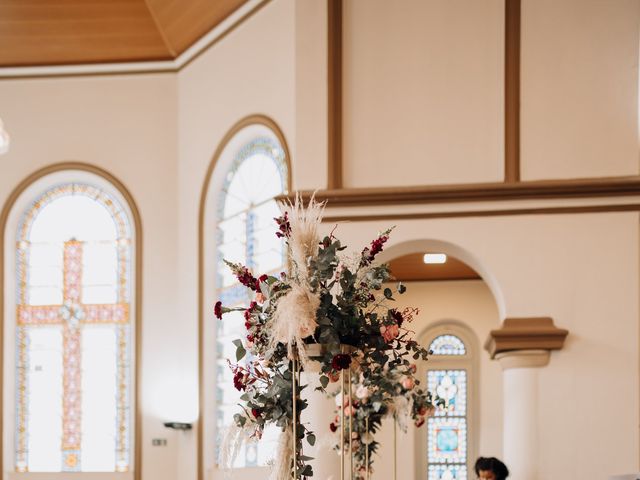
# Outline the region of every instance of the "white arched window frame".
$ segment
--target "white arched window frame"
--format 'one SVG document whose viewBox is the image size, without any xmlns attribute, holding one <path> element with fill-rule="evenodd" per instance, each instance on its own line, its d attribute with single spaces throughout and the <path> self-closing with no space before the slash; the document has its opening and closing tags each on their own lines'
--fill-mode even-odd
<svg viewBox="0 0 640 480">
<path fill-rule="evenodd" d="M 42 479 L 95 478 L 127 480 L 138 478 L 136 465 L 137 383 L 136 361 L 137 325 L 137 227 L 139 223 L 123 193 L 95 168 L 87 167 L 65 169 L 60 167 L 47 174 L 39 175 L 16 195 L 6 216 L 3 243 L 3 317 L 3 472 L 10 479 Z M 59 225 L 54 210 L 67 211 L 63 204 L 80 199 L 84 206 L 101 217 L 106 237 L 101 239 L 99 234 L 83 238 L 90 229 L 80 227 L 71 238 L 62 238 L 65 232 L 74 231 L 74 216 L 70 215 Z M 56 391 L 62 398 L 55 402 L 61 418 L 44 425 L 39 417 L 54 415 L 33 400 L 43 395 L 30 395 L 44 388 L 49 399 Z M 34 440 L 60 446 L 58 454 L 50 447 L 34 444 Z M 60 290 L 57 294 L 54 288 L 41 288 L 38 284 L 56 285 Z M 49 459 L 34 452 L 49 452 Z M 58 385 L 56 375 L 61 376 L 63 385 Z M 114 267 L 117 272 L 105 273 Z"/>
<path fill-rule="evenodd" d="M 460 322 L 454 321 L 442 321 L 429 328 L 421 337 L 421 344 L 434 350 L 427 362 L 421 362 L 419 374 L 422 382 L 434 395 L 438 395 L 447 401 L 447 406 L 443 409 L 437 410 L 435 415 L 427 419 L 426 428 L 416 429 L 417 440 L 416 445 L 417 469 L 416 478 L 422 480 L 473 480 L 474 476 L 472 468 L 477 452 L 478 426 L 478 388 L 479 384 L 478 371 L 477 339 L 471 330 Z"/>
<path fill-rule="evenodd" d="M 273 218 L 280 214 L 273 198 L 289 191 L 290 177 L 287 148 L 281 133 L 272 122 L 242 122 L 228 134 L 214 160 L 215 166 L 204 192 L 202 220 L 202 306 L 204 314 L 202 318 L 202 353 L 200 466 L 201 479 L 211 479 L 218 474 L 217 456 L 226 425 L 232 420 L 233 413 L 237 413 L 237 392 L 233 389 L 232 376 L 226 364 L 226 358 L 235 360 L 234 347 L 231 341 L 246 336 L 242 314 L 227 314 L 222 322 L 213 317 L 212 307 L 218 299 L 226 306 L 249 303 L 246 288 L 238 286 L 222 259 L 244 263 L 257 274 L 280 272 L 284 263 L 282 241 L 275 236 L 277 226 Z M 271 455 L 269 441 L 251 445 L 240 453 L 236 466 L 245 467 L 235 472 L 236 478 L 255 478 L 256 471 L 262 472 L 264 463 Z M 242 185 L 242 196 L 257 199 L 250 201 L 250 207 L 239 196 L 235 189 Z M 272 186 L 265 189 L 247 183 L 256 182 L 261 183 L 270 182 Z M 276 263 L 274 252 L 277 248 L 280 261 Z M 248 180 L 245 174 L 254 169 L 253 173 Z M 244 239 L 254 237 L 249 243 Z"/>
</svg>

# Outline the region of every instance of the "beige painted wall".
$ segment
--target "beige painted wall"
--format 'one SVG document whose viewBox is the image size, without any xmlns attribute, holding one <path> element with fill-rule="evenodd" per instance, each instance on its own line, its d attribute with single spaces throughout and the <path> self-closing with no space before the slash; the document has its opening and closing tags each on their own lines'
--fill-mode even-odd
<svg viewBox="0 0 640 480">
<path fill-rule="evenodd" d="M 181 349 L 182 375 L 188 384 L 182 400 L 192 405 L 198 394 L 198 285 L 197 281 L 198 255 L 198 219 L 199 205 L 205 174 L 223 137 L 236 122 L 252 114 L 263 114 L 273 119 L 281 127 L 294 159 L 296 154 L 296 48 L 295 3 L 289 0 L 275 0 L 178 74 L 179 120 L 178 124 L 180 161 L 178 174 L 179 204 L 179 296 L 183 331 L 186 340 Z M 294 186 L 310 187 L 316 183 L 312 179 L 324 177 L 325 169 L 321 158 L 310 162 L 296 162 L 292 170 Z M 180 466 L 181 478 L 195 479 L 197 446 L 194 433 L 183 438 Z M 309 90 L 309 105 L 313 104 L 314 92 Z M 313 52 L 313 44 L 307 44 L 305 51 Z M 214 373 L 212 368 L 206 370 L 208 374 Z M 213 317 L 207 316 L 206 321 L 212 321 Z"/>
<path fill-rule="evenodd" d="M 522 178 L 528 180 L 626 175 L 638 175 L 638 75 L 640 12 L 640 3 L 636 0 L 523 0 L 522 5 L 522 105 L 521 117 L 522 157 Z"/>
<path fill-rule="evenodd" d="M 426 330 L 438 322 L 445 321 L 454 321 L 461 322 L 471 329 L 476 338 L 476 377 L 469 379 L 470 387 L 474 382 L 479 388 L 479 397 L 475 403 L 475 431 L 478 435 L 476 449 L 481 455 L 501 457 L 502 451 L 502 372 L 497 362 L 492 362 L 481 347 L 491 329 L 499 323 L 498 311 L 492 294 L 483 281 L 466 281 L 434 282 L 406 282 L 407 290 L 404 295 L 396 295 L 399 307 L 412 306 L 420 308 L 420 313 L 409 328 L 415 331 L 418 338 Z M 424 478 L 415 474 L 415 466 L 419 465 L 420 459 L 415 451 L 416 435 L 426 436 L 426 425 L 419 429 L 412 426 L 406 434 L 398 434 L 398 449 L 399 455 L 398 478 L 411 480 Z M 393 466 L 393 438 L 392 423 L 386 422 L 378 436 L 382 444 L 378 455 L 375 459 L 375 479 L 385 479 L 392 478 Z M 471 458 L 472 465 L 476 458 Z"/>
<path fill-rule="evenodd" d="M 143 471 L 146 479 L 170 480 L 176 477 L 176 438 L 160 424 L 172 416 L 172 392 L 179 388 L 174 372 L 179 355 L 176 343 L 183 335 L 181 324 L 177 322 L 176 283 L 177 218 L 176 151 L 177 125 L 176 78 L 170 75 L 144 75 L 65 79 L 0 81 L 0 101 L 3 119 L 10 128 L 12 139 L 11 151 L 0 158 L 0 202 L 4 202 L 14 187 L 31 173 L 49 164 L 72 160 L 93 164 L 109 171 L 124 183 L 137 203 L 142 218 L 143 232 L 143 300 L 141 404 L 144 413 L 143 430 Z M 151 447 L 151 439 L 156 437 L 169 438 L 166 448 Z"/>
<path fill-rule="evenodd" d="M 347 187 L 359 187 L 499 181 L 503 179 L 503 2 L 499 0 L 476 1 L 418 0 L 349 0 L 344 3 L 344 180 Z"/>
</svg>

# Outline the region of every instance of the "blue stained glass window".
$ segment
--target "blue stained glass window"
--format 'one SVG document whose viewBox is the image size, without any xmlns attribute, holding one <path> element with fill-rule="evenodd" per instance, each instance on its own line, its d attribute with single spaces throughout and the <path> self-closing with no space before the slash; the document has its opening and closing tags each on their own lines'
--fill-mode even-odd
<svg viewBox="0 0 640 480">
<path fill-rule="evenodd" d="M 429 348 L 433 355 L 466 355 L 466 349 L 464 344 L 461 339 L 456 336 L 448 334 L 437 336 L 431 343 Z"/>
<path fill-rule="evenodd" d="M 427 388 L 445 402 L 444 408 L 436 410 L 434 417 L 429 418 L 427 424 L 427 442 L 428 480 L 467 480 L 468 444 L 468 434 L 467 430 L 468 422 L 468 384 L 467 368 L 441 368 L 427 370 Z M 458 336 L 450 334 L 443 334 L 438 336 L 431 342 L 430 347 L 434 360 L 444 361 L 446 365 L 463 367 L 468 365 L 469 359 L 465 344 Z"/>
<path fill-rule="evenodd" d="M 428 480 L 467 480 L 467 467 L 458 465 L 430 465 L 428 471 Z"/>
<path fill-rule="evenodd" d="M 247 289 L 239 284 L 223 260 L 240 263 L 248 267 L 257 276 L 263 274 L 279 274 L 284 264 L 284 244 L 275 234 L 277 227 L 273 219 L 281 214 L 274 197 L 287 192 L 288 169 L 283 148 L 273 139 L 266 137 L 258 137 L 241 148 L 226 175 L 218 204 L 217 253 L 217 297 L 228 307 L 247 305 L 252 299 Z M 227 363 L 227 359 L 235 360 L 235 349 L 232 340 L 245 337 L 244 322 L 241 311 L 225 315 L 225 322 L 217 322 L 217 377 L 216 402 L 217 448 L 220 444 L 225 428 L 233 422 L 233 416 L 237 411 L 240 392 L 235 391 Z M 249 443 L 238 454 L 235 467 L 263 466 L 272 459 L 277 439 L 277 430 L 266 429 L 261 444 Z"/>
<path fill-rule="evenodd" d="M 437 396 L 445 401 L 445 408 L 436 410 L 436 416 L 465 416 L 467 400 L 466 396 L 467 390 L 467 375 L 465 370 L 430 370 L 427 374 L 427 380 L 428 390 L 435 393 Z"/>
<path fill-rule="evenodd" d="M 432 417 L 428 419 L 428 428 L 429 446 L 428 455 L 429 463 L 444 463 L 465 464 L 467 456 L 466 429 L 466 419 L 457 417 Z"/>
</svg>

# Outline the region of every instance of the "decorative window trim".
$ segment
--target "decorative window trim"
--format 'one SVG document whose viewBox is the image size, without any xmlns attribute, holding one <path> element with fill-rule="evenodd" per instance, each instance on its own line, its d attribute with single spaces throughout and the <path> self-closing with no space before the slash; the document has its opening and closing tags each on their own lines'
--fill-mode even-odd
<svg viewBox="0 0 640 480">
<path fill-rule="evenodd" d="M 428 370 L 463 369 L 467 371 L 467 387 L 466 391 L 467 399 L 466 412 L 467 424 L 467 480 L 473 479 L 473 462 L 477 456 L 479 433 L 479 371 L 479 348 L 478 340 L 474 332 L 462 322 L 455 320 L 444 320 L 435 323 L 428 327 L 420 336 L 420 342 L 424 345 L 429 345 L 438 337 L 442 335 L 453 335 L 459 338 L 464 343 L 466 350 L 465 355 L 431 355 L 428 361 L 420 363 L 418 367 L 419 377 L 426 387 L 427 375 Z M 415 476 L 416 480 L 428 480 L 427 434 L 425 429 L 415 429 L 415 449 L 416 467 Z"/>
<path fill-rule="evenodd" d="M 286 188 L 290 193 L 292 174 L 289 151 L 285 137 L 278 125 L 271 119 L 263 115 L 251 115 L 237 122 L 222 138 L 214 154 L 206 174 L 201 191 L 198 226 L 199 230 L 198 236 L 199 336 L 199 377 L 200 405 L 197 435 L 197 462 L 198 480 L 206 480 L 218 470 L 213 457 L 215 433 L 215 402 L 210 401 L 215 392 L 215 374 L 211 375 L 213 356 L 211 345 L 216 343 L 211 310 L 216 300 L 217 282 L 216 275 L 217 249 L 211 247 L 216 245 L 215 236 L 216 216 L 219 206 L 219 192 L 239 150 L 254 137 L 262 135 L 276 139 L 284 152 L 284 159 L 287 167 Z M 246 479 L 255 478 L 255 471 L 264 472 L 264 467 L 246 469 Z M 244 472 L 237 472 L 238 478 L 243 478 Z"/>
<path fill-rule="evenodd" d="M 0 372 L 3 387 L 9 385 L 13 392 L 13 365 L 15 314 L 15 270 L 15 253 L 14 248 L 20 220 L 32 200 L 39 194 L 61 183 L 87 183 L 97 185 L 119 200 L 130 220 L 132 244 L 131 275 L 131 310 L 133 314 L 132 335 L 132 360 L 135 366 L 132 372 L 132 420 L 131 470 L 127 472 L 100 473 L 80 472 L 72 474 L 79 480 L 83 478 L 124 479 L 138 480 L 142 479 L 141 407 L 139 387 L 141 383 L 140 367 L 142 284 L 141 270 L 142 262 L 142 232 L 140 215 L 133 197 L 119 180 L 108 172 L 98 167 L 80 162 L 66 162 L 51 165 L 32 173 L 19 184 L 8 197 L 0 214 L 1 235 L 0 240 L 0 268 L 2 272 L 0 283 L 0 309 L 3 325 L 0 335 L 3 347 L 2 368 Z M 2 455 L 0 459 L 0 472 L 12 479 L 46 478 L 51 480 L 68 478 L 69 473 L 14 473 L 13 407 L 14 403 L 13 395 L 8 395 L 9 401 L 2 401 L 1 411 L 3 428 L 2 437 Z"/>
</svg>

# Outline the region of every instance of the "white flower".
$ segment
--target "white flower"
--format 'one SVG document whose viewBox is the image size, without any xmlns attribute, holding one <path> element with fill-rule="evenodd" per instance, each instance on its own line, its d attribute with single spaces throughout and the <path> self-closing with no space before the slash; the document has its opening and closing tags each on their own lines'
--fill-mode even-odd
<svg viewBox="0 0 640 480">
<path fill-rule="evenodd" d="M 356 390 L 355 394 L 358 399 L 364 400 L 368 398 L 370 394 L 370 391 L 368 387 L 363 385 L 360 385 Z"/>
</svg>

